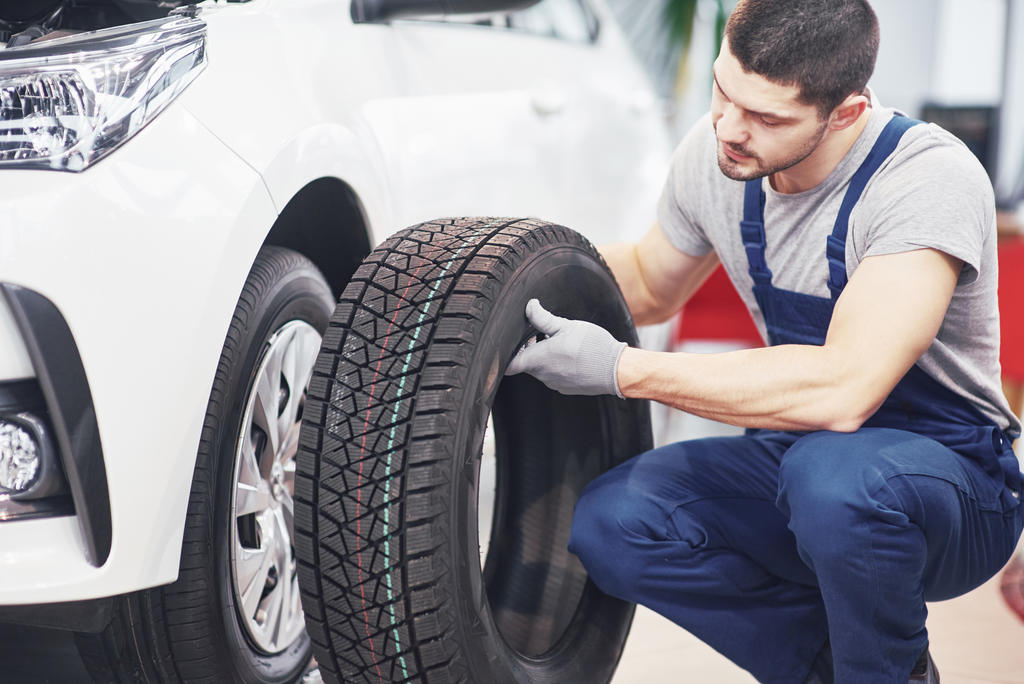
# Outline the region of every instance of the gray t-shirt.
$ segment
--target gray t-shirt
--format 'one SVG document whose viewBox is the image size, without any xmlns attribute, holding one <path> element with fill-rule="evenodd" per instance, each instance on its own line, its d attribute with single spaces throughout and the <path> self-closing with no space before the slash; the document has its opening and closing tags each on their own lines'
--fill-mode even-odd
<svg viewBox="0 0 1024 684">
<path fill-rule="evenodd" d="M 917 364 L 933 378 L 967 400 L 1002 429 L 1019 430 L 1021 425 L 1006 403 L 1000 384 L 996 235 L 993 190 L 983 167 L 959 140 L 934 124 L 913 126 L 868 183 L 861 198 L 852 211 L 846 245 L 846 263 L 849 277 L 864 257 L 933 248 L 962 260 L 964 264 L 948 310 L 936 338 Z M 751 290 L 753 285 L 739 231 L 743 207 L 744 184 L 722 175 L 717 163 L 716 137 L 708 114 L 694 126 L 676 150 L 658 209 L 658 221 L 671 243 L 687 254 L 699 256 L 715 250 L 766 340 L 764 320 Z M 852 174 L 858 169 L 894 111 L 874 105 L 865 129 L 847 155 L 821 184 L 807 191 L 780 195 L 764 178 L 766 257 L 775 287 L 822 297 L 830 297 L 825 246 Z"/>
</svg>

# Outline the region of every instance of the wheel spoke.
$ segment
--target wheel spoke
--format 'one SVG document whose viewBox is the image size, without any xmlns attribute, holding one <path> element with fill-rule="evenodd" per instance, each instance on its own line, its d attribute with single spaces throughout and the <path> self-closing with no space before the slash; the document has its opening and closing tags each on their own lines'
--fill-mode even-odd
<svg viewBox="0 0 1024 684">
<path fill-rule="evenodd" d="M 297 334 L 295 343 L 297 364 L 296 365 L 295 385 L 300 393 L 305 390 L 313 371 L 322 340 L 320 335 L 311 330 L 306 330 L 301 334 Z"/>
<path fill-rule="evenodd" d="M 297 453 L 299 439 L 301 428 L 301 423 L 295 422 L 287 429 L 278 454 L 277 459 L 283 466 L 289 463 L 294 464 L 294 458 Z"/>
<path fill-rule="evenodd" d="M 283 628 L 292 616 L 287 609 L 291 605 L 292 581 L 292 566 L 291 535 L 282 509 L 274 509 L 274 518 L 278 528 L 278 534 L 276 538 L 276 563 L 278 571 L 278 582 L 274 592 L 272 608 L 268 610 L 268 624 L 272 629 L 272 641 L 277 643 L 281 637 Z"/>
<path fill-rule="evenodd" d="M 300 359 L 304 360 L 304 365 L 301 366 L 302 374 L 299 378 L 300 386 L 304 393 L 312 376 L 322 341 L 321 335 L 309 333 L 301 336 L 301 348 Z"/>
<path fill-rule="evenodd" d="M 301 604 L 301 596 L 299 592 L 297 572 L 290 579 L 291 595 L 290 604 L 287 609 L 289 617 L 289 623 L 298 623 L 294 625 L 289 624 L 292 631 L 302 629 L 303 615 Z"/>
<path fill-rule="evenodd" d="M 260 479 L 256 487 L 242 482 L 237 482 L 235 493 L 235 504 L 234 517 L 239 517 L 250 514 L 261 512 L 271 506 L 272 498 L 266 482 Z"/>
<path fill-rule="evenodd" d="M 271 551 L 265 547 L 257 550 L 243 550 L 252 557 L 238 561 L 243 615 L 250 619 L 254 619 L 274 559 Z"/>
<path fill-rule="evenodd" d="M 281 369 L 289 390 L 288 402 L 279 419 L 279 429 L 282 434 L 290 436 L 293 428 L 298 424 L 298 414 L 304 393 L 312 373 L 319 345 L 319 336 L 307 331 L 296 331 L 282 353 Z M 283 443 L 287 443 L 287 438 Z"/>
<path fill-rule="evenodd" d="M 278 434 L 283 438 L 279 442 L 279 448 L 289 428 L 294 421 L 291 417 L 295 400 L 295 392 L 291 382 L 294 374 L 294 360 L 291 350 L 295 335 L 291 333 L 282 337 L 276 354 L 278 370 L 277 380 L 279 384 L 279 399 L 286 392 L 286 400 L 283 405 L 279 403 L 276 418 Z M 275 455 L 279 454 L 279 450 Z"/>
<path fill-rule="evenodd" d="M 255 486 L 263 479 L 259 471 L 257 456 L 248 429 L 242 437 L 239 467 L 238 482 L 250 485 Z"/>
<path fill-rule="evenodd" d="M 264 602 L 266 613 L 266 617 L 264 623 L 264 629 L 266 637 L 271 648 L 275 648 L 278 644 L 281 633 L 282 609 L 285 599 L 285 586 L 287 583 L 279 579 L 278 583 L 274 588 L 267 596 Z"/>
<path fill-rule="evenodd" d="M 288 388 L 288 400 L 279 418 L 282 425 L 282 431 L 286 431 L 296 420 L 299 403 L 303 386 L 296 383 L 301 382 L 299 368 L 304 362 L 299 356 L 301 335 L 293 334 L 282 350 L 281 357 L 281 375 Z"/>
<path fill-rule="evenodd" d="M 287 525 L 283 507 L 278 507 L 272 510 L 273 519 L 276 524 L 275 539 L 278 564 L 286 568 L 291 560 L 291 534 Z"/>
<path fill-rule="evenodd" d="M 282 493 L 280 500 L 283 522 L 286 531 L 291 539 L 294 533 L 294 502 L 292 493 L 287 491 Z"/>
<path fill-rule="evenodd" d="M 282 361 L 284 353 L 294 332 L 290 331 L 282 331 L 281 336 L 271 348 L 267 354 L 264 374 L 272 380 L 275 389 L 279 389 L 279 381 L 282 371 Z"/>
<path fill-rule="evenodd" d="M 286 491 L 290 494 L 294 494 L 294 489 L 297 465 L 293 457 L 287 461 L 282 463 L 282 483 Z"/>
<path fill-rule="evenodd" d="M 279 382 L 279 372 L 271 376 L 269 368 L 259 376 L 257 383 L 255 401 L 252 420 L 267 436 L 267 446 L 265 452 L 258 455 L 261 466 L 269 468 L 268 461 L 271 463 L 278 450 L 280 439 L 277 417 L 278 412 L 280 387 Z M 261 474 L 267 474 L 261 469 Z"/>
<path fill-rule="evenodd" d="M 237 572 L 236 575 L 239 585 L 244 588 L 248 588 L 251 584 L 262 566 L 265 562 L 266 553 L 265 549 L 248 549 L 236 544 L 235 551 L 234 561 Z"/>
</svg>

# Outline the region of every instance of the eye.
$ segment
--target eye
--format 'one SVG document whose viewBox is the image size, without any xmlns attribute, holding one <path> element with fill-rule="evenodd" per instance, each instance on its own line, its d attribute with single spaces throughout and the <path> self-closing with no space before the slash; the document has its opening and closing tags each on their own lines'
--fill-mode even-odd
<svg viewBox="0 0 1024 684">
<path fill-rule="evenodd" d="M 774 128 L 780 125 L 780 122 L 770 119 L 761 116 L 761 123 L 766 127 L 770 128 Z"/>
</svg>

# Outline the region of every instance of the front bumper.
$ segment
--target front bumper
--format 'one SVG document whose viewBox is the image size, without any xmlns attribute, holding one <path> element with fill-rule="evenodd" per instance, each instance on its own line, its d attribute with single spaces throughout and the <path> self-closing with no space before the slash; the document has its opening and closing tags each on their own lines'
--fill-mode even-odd
<svg viewBox="0 0 1024 684">
<path fill-rule="evenodd" d="M 260 177 L 177 103 L 111 156 L 80 174 L 7 170 L 0 173 L 0 283 L 37 293 L 59 312 L 80 355 L 82 380 L 95 408 L 95 430 L 75 424 L 71 433 L 94 440 L 92 455 L 82 462 L 74 515 L 0 522 L 0 606 L 76 601 L 109 596 L 173 581 L 177 575 L 186 509 L 206 404 L 226 331 L 247 272 L 276 213 Z M 42 386 L 46 382 L 19 327 L 0 315 L 0 366 L 0 382 L 36 377 Z M 67 446 L 76 463 L 81 450 L 71 435 Z M 109 535 L 102 531 L 105 505 L 109 505 Z"/>
<path fill-rule="evenodd" d="M 0 284 L 0 288 L 13 314 L 37 375 L 45 411 L 39 411 L 34 405 L 39 401 L 30 393 L 24 400 L 24 411 L 38 410 L 38 439 L 42 453 L 44 480 L 67 479 L 87 561 L 94 566 L 102 566 L 109 556 L 111 541 L 111 524 L 108 487 L 93 403 L 77 346 L 65 320 L 53 303 L 39 293 L 14 285 Z M 12 499 L 1 510 L 16 517 L 67 513 L 63 496 L 58 499 L 47 512 L 44 501 Z M 47 433 L 53 432 L 62 468 L 58 470 Z M 19 511 L 19 507 L 31 509 Z"/>
</svg>

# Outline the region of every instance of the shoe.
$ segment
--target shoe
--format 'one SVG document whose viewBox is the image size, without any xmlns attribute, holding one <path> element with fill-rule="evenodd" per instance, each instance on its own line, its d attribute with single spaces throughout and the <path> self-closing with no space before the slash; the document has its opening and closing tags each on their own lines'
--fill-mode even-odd
<svg viewBox="0 0 1024 684">
<path fill-rule="evenodd" d="M 912 684 L 920 683 L 925 684 L 939 684 L 940 680 L 939 673 L 927 647 L 926 647 L 912 670 L 909 681 Z"/>
</svg>

